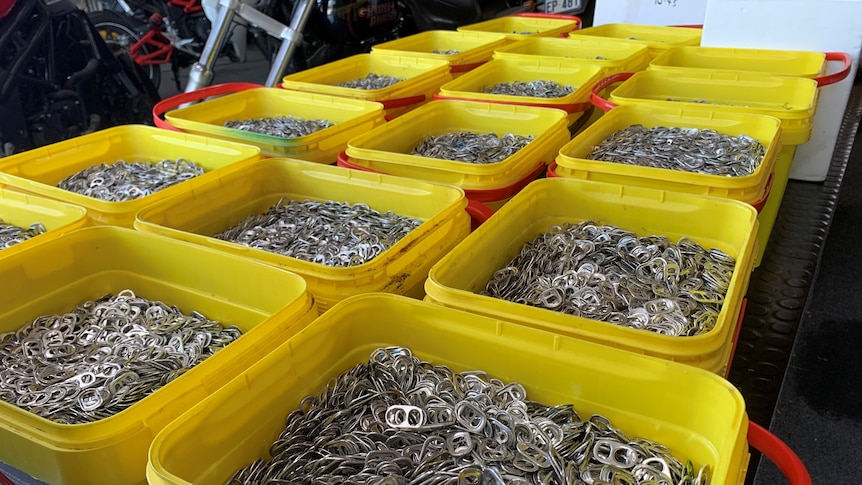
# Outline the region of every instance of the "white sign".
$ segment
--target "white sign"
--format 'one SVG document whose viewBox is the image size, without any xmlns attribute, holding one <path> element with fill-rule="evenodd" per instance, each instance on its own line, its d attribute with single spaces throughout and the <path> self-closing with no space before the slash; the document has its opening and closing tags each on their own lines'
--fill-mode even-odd
<svg viewBox="0 0 862 485">
<path fill-rule="evenodd" d="M 706 8 L 707 0 L 596 0 L 595 11 L 593 25 L 600 25 L 612 23 L 621 23 L 666 26 L 679 25 L 698 25 L 703 24 Z"/>
</svg>

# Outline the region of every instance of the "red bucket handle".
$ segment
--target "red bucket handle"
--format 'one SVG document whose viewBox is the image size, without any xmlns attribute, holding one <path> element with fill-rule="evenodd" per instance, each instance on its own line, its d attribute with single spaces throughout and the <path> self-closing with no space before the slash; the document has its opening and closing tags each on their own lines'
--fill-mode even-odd
<svg viewBox="0 0 862 485">
<path fill-rule="evenodd" d="M 384 109 L 390 109 L 403 107 L 423 102 L 426 98 L 425 94 L 420 94 L 420 95 L 377 101 L 383 105 Z"/>
<path fill-rule="evenodd" d="M 593 105 L 606 112 L 617 106 L 618 105 L 601 97 L 600 93 L 608 87 L 616 83 L 624 81 L 630 78 L 634 75 L 634 72 L 622 72 L 613 74 L 603 79 L 593 86 L 590 99 Z"/>
<path fill-rule="evenodd" d="M 155 104 L 152 111 L 154 124 L 160 128 L 176 131 L 179 131 L 164 120 L 162 115 L 187 103 L 200 101 L 210 97 L 230 94 L 246 90 L 265 87 L 264 86 L 252 83 L 236 82 L 231 82 L 205 87 L 191 92 L 179 94 L 165 99 Z"/>
<path fill-rule="evenodd" d="M 842 52 L 825 52 L 825 61 L 838 61 L 842 62 L 842 67 L 838 72 L 814 78 L 817 83 L 818 87 L 822 87 L 842 81 L 849 75 L 852 63 L 852 58 L 849 54 Z"/>
<path fill-rule="evenodd" d="M 769 431 L 754 422 L 749 422 L 747 437 L 749 444 L 760 452 L 776 465 L 791 485 L 812 485 L 811 477 L 806 467 L 790 447 Z"/>
<path fill-rule="evenodd" d="M 485 204 L 479 201 L 472 199 L 468 199 L 468 203 L 465 210 L 471 216 L 471 231 L 475 230 L 483 223 L 494 214 L 494 210 L 489 207 Z"/>
</svg>

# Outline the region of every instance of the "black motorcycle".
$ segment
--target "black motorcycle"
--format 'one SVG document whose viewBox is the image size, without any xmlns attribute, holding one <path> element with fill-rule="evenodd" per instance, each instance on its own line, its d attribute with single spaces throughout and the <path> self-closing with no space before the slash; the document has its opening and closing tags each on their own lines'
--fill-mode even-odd
<svg viewBox="0 0 862 485">
<path fill-rule="evenodd" d="M 0 20 L 0 156 L 5 156 L 120 124 L 151 122 L 151 108 L 160 99 L 156 90 L 125 50 L 112 51 L 97 32 L 86 13 L 78 9 L 69 1 L 26 0 L 14 2 L 12 7 Z"/>
</svg>

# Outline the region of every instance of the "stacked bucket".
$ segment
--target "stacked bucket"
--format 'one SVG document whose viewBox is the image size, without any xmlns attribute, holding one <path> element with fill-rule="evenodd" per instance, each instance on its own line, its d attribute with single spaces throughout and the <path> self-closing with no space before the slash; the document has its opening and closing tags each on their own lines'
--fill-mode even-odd
<svg viewBox="0 0 862 485">
<path fill-rule="evenodd" d="M 669 446 L 673 454 L 708 472 L 712 483 L 743 483 L 749 456 L 747 438 L 770 454 L 783 444 L 747 419 L 740 393 L 725 380 L 742 314 L 750 275 L 763 250 L 784 188 L 794 146 L 806 140 L 826 59 L 815 56 L 808 71 L 774 69 L 775 77 L 739 72 L 743 64 L 764 70 L 769 51 L 727 69 L 730 60 L 756 54 L 699 48 L 699 29 L 617 25 L 581 29 L 578 18 L 535 14 L 500 18 L 450 31 L 425 32 L 374 46 L 373 51 L 286 76 L 278 89 L 239 83 L 211 87 L 165 100 L 153 111 L 157 128 L 134 126 L 112 128 L 0 160 L 0 218 L 23 227 L 43 223 L 46 232 L 0 252 L 1 280 L 19 283 L 0 293 L 0 332 L 17 333 L 21 323 L 126 289 L 186 311 L 198 311 L 244 332 L 236 341 L 123 412 L 88 424 L 55 423 L 0 399 L 0 460 L 50 483 L 225 484 L 239 468 L 268 461 L 288 415 L 301 406 L 300 416 L 321 400 L 302 399 L 336 383 L 335 376 L 369 360 L 403 356 L 406 347 L 422 361 L 521 384 L 532 400 L 552 405 L 570 403 L 583 418 L 599 414 L 633 435 Z M 698 242 L 730 265 L 711 331 L 683 337 L 635 329 L 488 295 L 487 286 L 527 244 L 548 231 L 588 223 L 616 227 L 635 236 Z M 216 237 L 271 208 L 301 201 L 334 201 L 413 219 L 416 227 L 398 241 L 362 264 L 334 267 L 308 260 Z M 588 158 L 604 137 L 634 125 L 708 129 L 757 140 L 765 150 L 753 173 L 735 178 L 617 164 Z M 57 183 L 72 174 L 104 162 L 175 159 L 180 155 L 203 166 L 202 174 L 135 200 L 111 202 L 64 190 Z M 475 164 L 421 155 L 413 150 L 428 138 L 455 133 L 505 134 L 531 141 L 494 163 Z M 226 127 L 231 120 L 286 116 L 327 119 L 333 125 L 309 134 L 285 138 Z M 487 93 L 490 84 L 538 81 L 570 85 L 571 94 L 552 98 Z M 341 85 L 374 74 L 400 80 L 383 88 L 355 89 Z M 805 484 L 806 471 L 789 453 L 778 465 Z M 659 482 L 666 470 L 656 467 L 640 473 Z M 373 390 L 361 388 L 355 398 L 364 403 Z M 538 463 L 536 473 L 551 473 L 552 465 Z M 580 469 L 581 480 L 599 480 Z M 333 442 L 327 452 L 347 449 Z"/>
</svg>

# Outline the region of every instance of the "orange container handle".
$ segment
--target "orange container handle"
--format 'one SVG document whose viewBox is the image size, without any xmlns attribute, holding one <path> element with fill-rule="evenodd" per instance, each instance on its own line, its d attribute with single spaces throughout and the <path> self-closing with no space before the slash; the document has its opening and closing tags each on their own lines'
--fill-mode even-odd
<svg viewBox="0 0 862 485">
<path fill-rule="evenodd" d="M 849 75 L 852 63 L 852 59 L 849 54 L 841 52 L 825 52 L 825 61 L 839 61 L 843 63 L 841 70 L 835 73 L 814 78 L 817 83 L 818 87 L 822 87 L 842 81 Z"/>
<path fill-rule="evenodd" d="M 182 93 L 158 102 L 154 106 L 152 111 L 154 124 L 160 128 L 176 131 L 180 131 L 175 128 L 162 118 L 162 115 L 187 103 L 200 101 L 210 97 L 230 94 L 251 89 L 262 88 L 262 85 L 252 83 L 236 82 L 231 83 L 226 83 L 210 86 L 186 93 Z"/>
<path fill-rule="evenodd" d="M 487 60 L 477 62 L 473 63 L 457 64 L 450 66 L 450 73 L 460 73 L 467 72 L 484 64 L 488 62 Z"/>
<path fill-rule="evenodd" d="M 546 173 L 546 178 L 556 178 L 560 177 L 556 172 L 557 164 L 556 160 L 555 161 L 548 165 Z"/>
<path fill-rule="evenodd" d="M 769 431 L 754 422 L 749 422 L 747 438 L 750 445 L 772 461 L 779 469 L 791 485 L 812 485 L 811 477 L 806 467 L 790 447 Z"/>
<path fill-rule="evenodd" d="M 387 100 L 377 101 L 383 105 L 384 109 L 390 109 L 403 107 L 423 102 L 427 97 L 423 94 L 419 95 L 407 97 L 391 99 Z"/>
<path fill-rule="evenodd" d="M 355 164 L 349 161 L 349 158 L 346 153 L 346 149 L 338 153 L 336 165 L 339 167 L 353 169 L 355 170 L 373 173 L 384 173 L 372 169 Z"/>
<path fill-rule="evenodd" d="M 634 72 L 622 72 L 620 73 L 613 74 L 598 82 L 592 89 L 590 99 L 593 105 L 606 112 L 617 106 L 616 104 L 601 97 L 600 92 L 613 84 L 627 80 L 634 75 Z"/>
<path fill-rule="evenodd" d="M 468 203 L 465 210 L 471 216 L 471 231 L 476 229 L 489 218 L 494 214 L 493 210 L 482 202 L 472 199 L 468 199 Z"/>
</svg>

